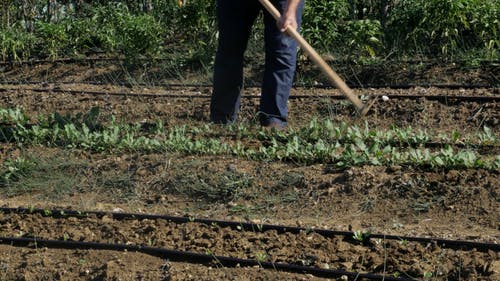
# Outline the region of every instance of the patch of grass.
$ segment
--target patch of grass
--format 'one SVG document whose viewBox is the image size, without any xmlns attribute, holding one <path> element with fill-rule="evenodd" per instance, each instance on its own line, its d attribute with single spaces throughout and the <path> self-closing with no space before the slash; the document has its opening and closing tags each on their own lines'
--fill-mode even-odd
<svg viewBox="0 0 500 281">
<path fill-rule="evenodd" d="M 267 209 L 271 208 L 275 206 L 286 204 L 292 204 L 297 202 L 301 196 L 308 192 L 304 189 L 308 186 L 303 173 L 293 172 L 284 172 L 279 178 L 277 184 L 269 188 L 265 188 L 259 193 L 261 195 L 257 197 L 263 200 L 263 204 L 265 205 Z"/>
<path fill-rule="evenodd" d="M 0 174 L 1 176 L 0 186 L 2 187 L 1 192 L 10 197 L 26 194 L 36 194 L 44 198 L 57 199 L 64 195 L 76 190 L 79 185 L 82 172 L 88 166 L 85 162 L 74 159 L 61 153 L 50 155 L 28 154 L 11 160 L 8 160 L 2 165 Z"/>
<path fill-rule="evenodd" d="M 35 164 L 32 160 L 29 160 L 23 157 L 18 157 L 14 159 L 7 159 L 3 164 L 2 170 L 0 173 L 0 186 L 6 186 L 13 182 L 17 181 L 21 178 L 25 176 L 31 170 L 32 170 Z"/>
<path fill-rule="evenodd" d="M 226 203 L 244 197 L 245 193 L 245 189 L 249 188 L 253 184 L 253 179 L 245 173 L 241 173 L 234 171 L 226 171 L 221 174 L 216 174 L 206 170 L 205 172 L 189 173 L 177 176 L 171 183 L 170 187 L 173 192 L 177 193 L 208 202 L 219 202 Z"/>
<path fill-rule="evenodd" d="M 129 173 L 116 170 L 111 171 L 106 171 L 101 173 L 99 177 L 95 180 L 94 189 L 100 193 L 98 194 L 106 195 L 114 203 L 121 203 L 129 201 L 137 197 L 137 193 L 136 186 L 134 180 Z"/>
<path fill-rule="evenodd" d="M 259 212 L 266 209 L 266 206 L 257 204 L 253 203 L 255 204 L 249 205 L 250 204 L 242 205 L 238 205 L 232 206 L 229 210 L 230 213 L 234 215 L 235 214 L 242 215 L 246 217 L 252 217 L 260 214 Z"/>
<path fill-rule="evenodd" d="M 298 188 L 302 188 L 307 186 L 304 175 L 302 173 L 294 172 L 287 172 L 282 175 L 282 176 L 279 183 L 278 182 L 277 188 L 281 189 L 286 188 L 293 187 Z"/>
<path fill-rule="evenodd" d="M 268 187 L 255 187 L 246 189 L 244 195 L 239 202 L 230 208 L 230 213 L 244 215 L 247 217 L 253 217 L 262 215 L 263 213 L 270 212 L 276 207 L 287 205 L 296 204 L 301 198 L 301 196 L 306 192 L 301 192 L 297 187 L 297 182 L 293 182 L 288 185 L 283 185 L 283 181 L 290 179 L 285 175 L 276 185 Z M 302 183 L 303 181 L 303 176 L 297 179 Z M 267 181 L 273 181 L 275 178 L 267 178 Z M 298 173 L 293 175 L 299 175 Z"/>
<path fill-rule="evenodd" d="M 371 198 L 366 198 L 364 201 L 359 204 L 359 209 L 363 212 L 370 212 L 374 209 L 376 202 L 377 201 Z"/>
<path fill-rule="evenodd" d="M 265 198 L 265 201 L 269 208 L 270 207 L 285 204 L 289 204 L 296 203 L 299 199 L 299 193 L 294 190 L 274 195 L 271 195 Z"/>
</svg>

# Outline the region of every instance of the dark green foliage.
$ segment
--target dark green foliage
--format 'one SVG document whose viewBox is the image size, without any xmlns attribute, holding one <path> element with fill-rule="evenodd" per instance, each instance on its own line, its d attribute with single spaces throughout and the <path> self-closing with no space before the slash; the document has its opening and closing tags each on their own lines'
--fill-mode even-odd
<svg viewBox="0 0 500 281">
<path fill-rule="evenodd" d="M 49 57 L 54 59 L 58 57 L 63 51 L 67 47 L 69 40 L 65 25 L 61 24 L 39 21 L 35 24 L 35 34 L 38 40 L 37 49 L 40 55 L 44 56 L 45 55 Z"/>
<path fill-rule="evenodd" d="M 179 8 L 178 11 L 179 21 L 177 22 L 178 26 L 177 25 L 178 30 L 184 31 L 194 37 L 200 34 L 205 35 L 215 32 L 217 28 L 215 18 L 215 1 L 211 0 L 199 0 L 197 1 L 188 1 L 186 5 Z"/>
<path fill-rule="evenodd" d="M 140 55 L 144 55 L 152 57 L 156 56 L 161 50 L 163 39 L 163 28 L 151 15 L 143 14 L 135 15 L 129 12 L 127 6 L 118 4 L 119 5 L 109 5 L 98 8 L 93 18 L 93 23 L 95 24 L 98 44 L 106 51 L 111 52 L 116 51 L 129 57 L 135 57 Z"/>
<path fill-rule="evenodd" d="M 307 1 L 304 13 L 303 33 L 305 38 L 321 49 L 329 53 L 350 55 L 357 56 L 368 56 L 372 57 L 378 55 L 383 49 L 382 39 L 383 35 L 383 28 L 382 23 L 385 22 L 386 14 L 382 8 L 386 5 L 387 1 L 379 0 L 370 1 L 366 0 L 349 1 L 345 0 L 339 1 L 314 1 Z"/>
<path fill-rule="evenodd" d="M 171 37 L 171 39 L 189 44 L 189 48 L 187 50 L 187 63 L 193 64 L 198 62 L 203 66 L 212 63 L 217 43 L 217 29 L 215 11 L 215 1 L 211 0 L 199 0 L 197 1 L 187 1 L 186 5 L 177 8 L 176 13 L 178 19 L 172 28 L 175 32 Z"/>
<path fill-rule="evenodd" d="M 63 115 L 57 112 L 50 116 L 47 121 L 47 125 L 52 127 L 56 125 L 60 128 L 64 128 L 65 125 L 74 124 L 77 128 L 81 128 L 85 125 L 91 132 L 101 127 L 99 123 L 99 117 L 100 113 L 99 111 L 99 107 L 92 107 L 88 112 L 84 113 L 79 112 L 73 115 L 69 113 Z"/>
<path fill-rule="evenodd" d="M 0 48 L 2 60 L 20 60 L 35 57 L 47 57 L 52 58 L 93 53 L 101 51 L 111 55 L 121 55 L 132 61 L 141 57 L 151 58 L 160 57 L 172 58 L 178 66 L 196 65 L 204 67 L 212 63 L 217 41 L 217 29 L 214 0 L 189 0 L 180 5 L 178 1 L 143 0 L 101 1 L 96 0 L 76 1 L 23 1 L 23 5 L 16 5 L 15 1 L 5 2 L 0 10 Z M 486 58 L 497 58 L 500 45 L 500 0 L 337 0 L 331 1 L 307 0 L 304 12 L 302 29 L 304 37 L 322 53 L 329 53 L 337 57 L 364 58 L 370 57 L 435 56 L 448 58 L 467 53 Z M 262 23 L 259 18 L 249 45 L 249 58 L 259 58 L 262 52 Z"/>
<path fill-rule="evenodd" d="M 352 51 L 353 49 L 357 54 L 368 55 L 372 57 L 376 56 L 378 53 L 378 49 L 382 49 L 382 43 L 381 38 L 383 34 L 382 27 L 378 20 L 362 19 L 358 20 L 353 20 L 349 21 L 343 26 L 342 31 L 343 37 L 345 38 L 347 47 Z M 347 53 L 351 53 L 348 50 Z"/>
<path fill-rule="evenodd" d="M 386 34 L 388 42 L 401 49 L 417 50 L 432 54 L 450 54 L 460 49 L 465 49 L 481 47 L 495 52 L 500 46 L 498 36 L 500 28 L 500 1 L 496 0 L 410 0 L 402 0 L 397 3 L 391 13 Z"/>
<path fill-rule="evenodd" d="M 308 1 L 303 14 L 303 34 L 309 41 L 314 42 L 315 45 L 323 49 L 327 49 L 331 47 L 333 42 L 339 41 L 342 36 L 340 29 L 341 21 L 348 17 L 349 13 L 349 7 L 347 1 L 333 1 L 311 0 Z"/>
<path fill-rule="evenodd" d="M 58 57 L 84 53 L 94 50 L 100 50 L 110 54 L 121 54 L 131 59 L 141 56 L 154 57 L 160 53 L 165 39 L 164 33 L 165 29 L 152 15 L 142 13 L 136 14 L 130 13 L 128 6 L 114 2 L 99 6 L 84 5 L 79 14 L 72 14 L 70 10 L 61 8 L 60 14 L 55 21 L 53 16 L 49 19 L 37 18 L 34 24 L 34 32 L 30 33 L 19 28 L 14 30 L 10 27 L 0 30 L 0 34 L 2 51 L 1 55 L 4 60 L 10 57 L 14 59 L 26 59 L 32 54 L 31 50 L 36 46 L 36 56 L 41 57 L 48 57 L 54 59 Z M 22 25 L 20 20 L 16 25 Z"/>
<path fill-rule="evenodd" d="M 3 61 L 9 60 L 10 61 L 17 61 L 30 56 L 34 48 L 35 42 L 35 37 L 33 34 L 26 32 L 20 28 L 12 27 L 13 28 L 4 29 L 0 28 L 0 55 Z"/>
</svg>

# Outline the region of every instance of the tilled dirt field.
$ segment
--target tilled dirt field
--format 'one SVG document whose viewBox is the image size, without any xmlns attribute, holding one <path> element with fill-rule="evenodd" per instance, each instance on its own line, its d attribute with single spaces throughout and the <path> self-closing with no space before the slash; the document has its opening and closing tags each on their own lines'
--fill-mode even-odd
<svg viewBox="0 0 500 281">
<path fill-rule="evenodd" d="M 313 280 L 325 280 L 311 276 L 272 271 L 258 268 L 218 268 L 186 263 L 168 262 L 163 259 L 140 253 L 107 251 L 52 249 L 43 248 L 39 249 L 19 248 L 4 245 L 0 245 L 0 251 L 3 257 L 2 262 L 2 273 L 0 277 L 4 280 L 193 280 L 243 280 L 247 281 L 256 280 L 262 281 L 269 280 Z"/>
<path fill-rule="evenodd" d="M 2 189 L 0 200 L 2 206 L 17 207 L 64 208 L 165 214 L 354 231 L 359 230 L 398 235 L 434 237 L 500 243 L 499 197 L 499 170 L 473 169 L 421 169 L 409 166 L 363 166 L 340 169 L 330 164 L 318 163 L 307 166 L 299 163 L 243 159 L 231 156 L 206 156 L 136 152 L 132 151 L 103 153 L 73 148 L 19 145 L 15 143 L 1 143 L 0 164 L 20 156 L 37 159 L 37 170 L 16 184 Z M 33 236 L 44 238 L 141 244 L 254 259 L 265 252 L 268 260 L 311 264 L 312 266 L 381 273 L 385 263 L 388 274 L 400 273 L 431 280 L 499 280 L 499 258 L 496 252 L 458 251 L 415 243 L 385 242 L 375 243 L 369 247 L 307 233 L 281 236 L 271 232 L 244 234 L 219 227 L 190 223 L 179 226 L 157 221 L 116 221 L 97 218 L 60 220 L 27 215 L 21 216 L 1 214 L 0 236 Z M 486 125 L 498 139 L 500 112 L 496 101 L 460 101 L 452 96 L 499 96 L 498 88 L 468 89 L 447 89 L 429 88 L 356 90 L 357 95 L 447 95 L 449 99 L 443 100 L 391 98 L 385 102 L 379 100 L 365 119 L 355 118 L 353 108 L 345 101 L 326 97 L 339 94 L 337 90 L 297 88 L 293 90 L 290 102 L 290 127 L 305 127 L 313 117 L 383 130 L 394 126 L 421 129 L 432 135 L 457 133 L 462 136 L 473 135 Z M 0 85 L 0 108 L 21 107 L 34 121 L 38 115 L 86 112 L 97 105 L 101 110 L 100 118 L 105 124 L 113 114 L 119 121 L 149 123 L 161 119 L 169 128 L 182 125 L 203 127 L 208 122 L 209 88 L 199 87 L 174 88 L 148 87 L 128 87 L 76 83 L 66 84 Z M 277 272 L 255 268 L 222 268 L 172 262 L 138 253 L 83 250 L 31 249 L 2 245 L 0 249 L 0 280 L 317 280 L 312 276 Z M 227 200 L 188 195 L 185 191 L 189 186 L 205 183 L 228 184 L 229 180 L 248 182 L 237 199 Z M 258 101 L 258 89 L 246 89 L 238 121 L 254 127 Z M 498 146 L 476 149 L 484 155 L 494 157 L 498 155 Z M 137 94 L 190 95 L 186 98 L 167 96 L 136 96 Z M 128 95 L 85 94 L 84 91 L 118 93 Z M 256 140 L 241 140 L 253 146 L 263 145 Z"/>
<path fill-rule="evenodd" d="M 334 89 L 300 88 L 292 90 L 292 98 L 289 103 L 290 111 L 289 121 L 291 126 L 302 126 L 309 123 L 312 117 L 325 118 L 338 122 L 345 122 L 362 125 L 366 123 L 371 127 L 386 128 L 392 125 L 425 129 L 435 132 L 446 132 L 457 131 L 461 133 L 474 132 L 485 126 L 497 128 L 500 121 L 500 111 L 496 102 L 482 102 L 478 101 L 460 102 L 452 98 L 456 96 L 498 96 L 499 88 L 457 89 L 417 88 L 408 89 L 372 89 L 354 90 L 357 95 L 363 97 L 378 96 L 379 100 L 373 107 L 368 118 L 354 118 L 355 110 L 347 101 L 329 98 L 329 96 L 341 96 L 340 92 Z M 100 107 L 104 120 L 111 115 L 128 122 L 163 120 L 169 126 L 187 124 L 198 125 L 207 123 L 211 89 L 207 87 L 198 87 L 166 89 L 159 87 L 142 87 L 136 88 L 82 84 L 36 84 L 34 85 L 6 85 L 0 86 L 2 105 L 8 107 L 20 106 L 31 115 L 41 114 L 86 112 L 96 106 Z M 250 88 L 245 91 L 239 116 L 240 122 L 255 122 L 259 101 L 259 88 Z M 418 99 L 390 99 L 385 102 L 379 98 L 384 95 L 423 95 Z M 449 96 L 444 102 L 435 100 L 426 100 L 424 96 L 437 96 Z M 119 96 L 105 95 L 106 92 L 124 94 Z M 102 94 L 85 94 L 84 92 L 100 92 Z M 175 93 L 176 97 L 168 96 Z M 159 96 L 146 96 L 149 94 Z M 182 95 L 188 96 L 182 99 Z"/>
<path fill-rule="evenodd" d="M 447 279 L 467 279 L 495 274 L 493 267 L 498 265 L 498 252 L 479 252 L 475 250 L 466 251 L 445 249 L 430 243 L 420 243 L 398 240 L 373 239 L 373 242 L 345 241 L 344 237 L 325 237 L 314 232 L 288 233 L 279 234 L 276 230 L 258 231 L 247 231 L 193 222 L 180 224 L 158 219 L 124 220 L 116 220 L 106 216 L 99 218 L 92 216 L 78 218 L 72 217 L 58 219 L 28 214 L 4 214 L 0 216 L 1 227 L 0 232 L 5 236 L 18 235 L 40 239 L 55 239 L 88 242 L 96 242 L 146 246 L 199 253 L 210 253 L 217 256 L 227 256 L 244 259 L 256 259 L 262 262 L 285 263 L 312 266 L 323 268 L 335 268 L 351 271 L 380 273 L 384 272 L 389 275 L 404 274 L 408 276 L 424 276 L 426 272 L 436 272 L 437 277 Z"/>
</svg>

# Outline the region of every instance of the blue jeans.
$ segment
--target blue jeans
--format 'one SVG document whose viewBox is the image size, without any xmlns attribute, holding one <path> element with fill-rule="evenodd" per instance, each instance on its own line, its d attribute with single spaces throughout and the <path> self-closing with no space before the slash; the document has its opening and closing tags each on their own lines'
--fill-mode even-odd
<svg viewBox="0 0 500 281">
<path fill-rule="evenodd" d="M 288 101 L 296 67 L 297 43 L 294 39 L 281 32 L 278 28 L 275 20 L 261 5 L 258 0 L 217 0 L 217 13 L 219 34 L 218 47 L 215 60 L 214 73 L 214 86 L 210 108 L 210 117 L 212 122 L 225 124 L 236 121 L 240 103 L 240 98 L 243 87 L 243 59 L 252 26 L 261 10 L 264 10 L 265 68 L 260 101 L 260 121 L 263 126 L 279 121 L 282 125 L 286 125 L 288 110 Z M 282 14 L 286 4 L 286 0 L 270 0 Z M 299 26 L 303 8 L 303 0 L 297 11 L 298 22 Z"/>
</svg>

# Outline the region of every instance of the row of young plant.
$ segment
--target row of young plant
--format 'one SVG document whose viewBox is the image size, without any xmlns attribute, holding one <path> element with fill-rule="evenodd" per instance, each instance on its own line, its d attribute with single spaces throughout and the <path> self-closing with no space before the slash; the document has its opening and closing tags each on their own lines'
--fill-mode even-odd
<svg viewBox="0 0 500 281">
<path fill-rule="evenodd" d="M 414 147 L 425 146 L 431 144 L 455 144 L 472 147 L 490 145 L 499 145 L 499 140 L 489 127 L 484 126 L 482 130 L 472 135 L 462 135 L 455 131 L 450 134 L 443 134 L 433 135 L 421 129 L 416 130 L 411 127 L 401 128 L 392 125 L 388 130 L 381 130 L 371 129 L 367 123 L 362 127 L 347 124 L 346 122 L 334 123 L 330 120 L 320 120 L 315 118 L 310 121 L 308 126 L 299 128 L 292 128 L 283 135 L 278 134 L 276 138 L 281 139 L 285 142 L 290 138 L 297 137 L 307 142 L 316 142 L 321 140 L 329 142 L 338 142 L 342 144 L 352 144 L 361 140 L 366 143 L 378 143 L 382 145 L 389 145 L 403 147 Z M 254 131 L 249 131 L 247 126 L 234 127 L 234 129 L 240 139 L 247 138 L 257 138 L 263 141 L 270 141 L 270 136 L 262 133 L 256 136 Z M 207 128 L 204 133 L 209 134 L 211 128 Z M 202 133 L 199 128 L 196 133 Z"/>
<path fill-rule="evenodd" d="M 382 145 L 388 145 L 404 147 L 414 147 L 443 144 L 458 145 L 469 147 L 486 146 L 498 146 L 500 141 L 490 128 L 485 126 L 479 131 L 471 135 L 461 135 L 455 131 L 449 134 L 431 134 L 421 129 L 415 130 L 411 127 L 401 128 L 392 125 L 388 130 L 379 130 L 371 129 L 367 123 L 362 127 L 352 125 L 342 122 L 335 124 L 329 119 L 321 121 L 314 117 L 307 126 L 299 128 L 291 128 L 285 133 L 278 132 L 274 137 L 284 143 L 290 138 L 297 137 L 307 142 L 315 142 L 321 140 L 329 142 L 338 142 L 342 144 L 352 144 L 360 140 L 366 143 L 378 143 Z M 103 125 L 99 121 L 100 111 L 98 107 L 93 107 L 88 112 L 62 115 L 57 112 L 46 117 L 40 115 L 36 123 L 45 128 L 58 127 L 63 127 L 67 124 L 76 124 L 80 127 L 85 126 L 92 132 Z M 228 135 L 236 135 L 236 139 L 257 139 L 264 142 L 271 142 L 271 136 L 263 131 L 257 131 L 245 124 L 237 124 L 224 129 Z M 4 109 L 0 108 L 0 124 L 23 125 L 28 125 L 31 120 L 20 108 L 10 108 Z M 211 137 L 214 133 L 220 135 L 220 132 L 215 132 L 213 127 L 207 124 L 205 126 L 188 128 L 188 134 L 199 137 Z M 162 127 L 161 123 L 152 127 Z"/>
<path fill-rule="evenodd" d="M 194 1 L 139 1 L 143 3 L 149 2 L 144 9 L 129 1 L 77 1 L 73 4 L 67 1 L 31 1 L 32 8 L 20 7 L 14 3 L 4 3 L 4 9 L 0 10 L 2 21 L 0 27 L 0 51 L 3 59 L 26 59 L 32 57 L 54 57 L 81 54 L 96 48 L 110 54 L 123 54 L 130 57 L 144 55 L 152 57 L 170 55 L 179 49 L 198 60 L 211 61 L 215 50 L 217 34 L 215 0 L 199 0 Z M 302 30 L 305 38 L 323 52 L 334 53 L 342 56 L 383 58 L 396 55 L 420 55 L 452 57 L 458 53 L 469 51 L 484 57 L 498 58 L 498 50 L 500 46 L 500 0 L 460 0 L 454 1 L 432 0 L 337 0 L 333 1 L 309 0 L 305 5 Z M 258 25 L 255 39 L 259 42 L 263 41 L 262 25 Z M 48 10 L 47 3 L 52 3 L 53 14 L 43 16 Z M 11 15 L 23 15 L 16 18 Z"/>
<path fill-rule="evenodd" d="M 384 139 L 379 139 L 373 136 L 381 133 L 368 133 L 368 138 L 357 128 L 343 125 L 346 137 L 330 138 L 319 136 L 307 139 L 304 134 L 312 130 L 322 130 L 326 126 L 342 135 L 342 131 L 336 131 L 328 121 L 323 125 L 314 120 L 308 128 L 301 128 L 287 132 L 277 132 L 271 133 L 260 130 L 253 130 L 243 125 L 225 128 L 208 125 L 201 128 L 189 128 L 185 126 L 166 128 L 160 120 L 155 124 L 154 129 L 146 133 L 141 130 L 141 124 L 124 124 L 113 121 L 108 125 L 91 129 L 87 124 L 70 122 L 28 126 L 21 123 L 27 120 L 16 109 L 11 117 L 6 117 L 9 110 L 0 110 L 0 122 L 12 124 L 1 128 L 0 137 L 22 144 L 32 145 L 37 144 L 41 145 L 88 149 L 96 151 L 135 151 L 180 153 L 196 155 L 231 155 L 258 160 L 293 161 L 306 164 L 319 163 L 332 163 L 340 167 L 367 165 L 407 165 L 425 168 L 441 168 L 452 169 L 473 168 L 500 169 L 500 155 L 481 156 L 469 149 L 457 150 L 449 146 L 433 152 L 425 147 L 407 148 L 386 143 Z M 234 141 L 224 141 L 219 137 L 209 137 L 207 133 L 214 133 L 218 130 L 226 130 L 240 135 L 241 139 Z M 245 145 L 244 138 L 266 138 L 265 144 L 256 149 Z M 491 139 L 496 143 L 497 139 Z"/>
</svg>

